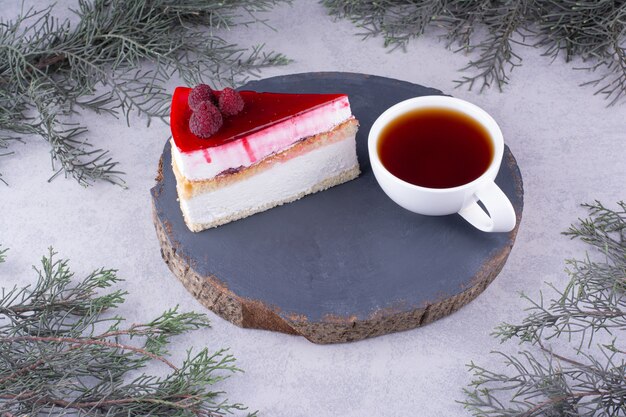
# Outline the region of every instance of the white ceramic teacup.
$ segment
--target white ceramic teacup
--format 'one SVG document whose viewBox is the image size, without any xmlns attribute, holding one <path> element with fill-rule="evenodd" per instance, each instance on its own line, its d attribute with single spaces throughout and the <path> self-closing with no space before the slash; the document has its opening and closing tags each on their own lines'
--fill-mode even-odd
<svg viewBox="0 0 626 417">
<path fill-rule="evenodd" d="M 444 96 L 422 96 L 403 101 L 387 109 L 374 123 L 369 133 L 368 142 L 369 157 L 374 174 L 383 191 L 395 202 L 407 210 L 424 215 L 446 215 L 458 213 L 473 226 L 485 232 L 507 232 L 512 230 L 516 223 L 516 216 L 510 201 L 494 181 L 499 170 L 504 152 L 504 144 L 502 132 L 493 118 L 486 112 L 477 106 L 460 99 Z M 378 141 L 383 128 L 402 114 L 416 110 L 421 108 L 441 108 L 459 111 L 471 117 L 482 125 L 487 131 L 492 142 L 494 152 L 492 160 L 486 171 L 478 178 L 468 183 L 450 188 L 428 188 L 412 184 L 393 175 L 383 166 L 378 151 Z M 487 210 L 488 214 L 477 204 L 479 200 Z"/>
</svg>

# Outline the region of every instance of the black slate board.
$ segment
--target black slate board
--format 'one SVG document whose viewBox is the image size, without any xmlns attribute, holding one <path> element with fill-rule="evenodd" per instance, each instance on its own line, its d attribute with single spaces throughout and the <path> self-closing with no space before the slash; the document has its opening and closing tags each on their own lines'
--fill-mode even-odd
<svg viewBox="0 0 626 417">
<path fill-rule="evenodd" d="M 196 281 L 206 277 L 208 283 L 227 291 L 224 296 L 260 304 L 277 316 L 268 321 L 284 320 L 288 327 L 268 325 L 249 317 L 250 326 L 303 334 L 317 342 L 353 340 L 382 333 L 370 330 L 363 336 L 336 336 L 337 340 L 308 335 L 298 329 L 298 323 L 308 325 L 330 323 L 353 326 L 360 322 L 419 311 L 425 312 L 429 306 L 460 296 L 477 285 L 482 287 L 472 292 L 471 299 L 481 292 L 500 270 L 513 244 L 517 229 L 509 233 L 484 233 L 475 229 L 458 216 L 428 217 L 406 211 L 391 201 L 378 186 L 370 167 L 367 149 L 367 136 L 372 123 L 385 109 L 404 99 L 425 95 L 441 95 L 440 91 L 410 83 L 381 77 L 348 73 L 304 73 L 249 82 L 241 89 L 293 93 L 345 93 L 349 95 L 353 113 L 361 123 L 356 144 L 362 174 L 358 179 L 297 201 L 214 229 L 192 234 L 186 227 L 178 204 L 168 142 L 162 157 L 162 178 L 152 190 L 156 223 L 160 223 L 165 235 L 161 243 L 175 248 L 173 255 L 194 272 Z M 513 157 L 507 146 L 501 170 L 496 181 L 512 202 L 520 222 L 523 205 L 522 179 Z M 204 300 L 205 304 L 223 316 L 240 325 L 246 326 L 246 314 L 255 315 L 257 310 L 245 308 L 234 315 L 210 300 Z M 394 327 L 391 331 L 418 326 L 425 322 L 422 316 L 416 322 Z M 196 282 L 192 292 L 199 298 L 203 283 Z M 453 311 L 470 299 L 458 303 L 437 317 Z M 184 283 L 186 277 L 177 274 Z"/>
</svg>

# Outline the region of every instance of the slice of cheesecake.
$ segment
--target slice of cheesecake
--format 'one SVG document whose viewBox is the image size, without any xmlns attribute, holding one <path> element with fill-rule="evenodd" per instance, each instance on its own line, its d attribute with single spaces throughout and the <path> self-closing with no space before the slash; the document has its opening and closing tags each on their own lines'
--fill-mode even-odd
<svg viewBox="0 0 626 417">
<path fill-rule="evenodd" d="M 177 182 L 177 189 L 181 208 L 187 227 L 195 232 L 237 220 L 356 178 L 359 174 L 355 138 L 359 122 L 352 116 L 348 96 L 341 94 L 296 94 L 240 92 L 239 96 L 243 101 L 243 109 L 233 116 L 223 110 L 219 129 L 206 138 L 195 135 L 189 125 L 194 111 L 188 106 L 191 88 L 179 87 L 174 92 L 171 110 L 172 150 L 172 163 Z M 222 92 L 214 91 L 216 104 Z"/>
</svg>

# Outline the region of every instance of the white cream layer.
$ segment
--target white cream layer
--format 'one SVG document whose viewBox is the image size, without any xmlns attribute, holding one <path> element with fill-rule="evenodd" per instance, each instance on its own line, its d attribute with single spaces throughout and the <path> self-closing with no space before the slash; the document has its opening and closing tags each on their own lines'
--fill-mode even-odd
<svg viewBox="0 0 626 417">
<path fill-rule="evenodd" d="M 343 96 L 334 101 L 302 114 L 276 124 L 268 128 L 225 144 L 221 146 L 189 152 L 181 152 L 177 147 L 173 147 L 173 156 L 182 175 L 189 180 L 201 180 L 210 179 L 222 172 L 231 168 L 247 167 L 276 152 L 283 150 L 301 139 L 321 133 L 332 129 L 350 118 L 352 114 L 347 96 Z"/>
<path fill-rule="evenodd" d="M 193 197 L 189 199 L 180 199 L 180 204 L 188 223 L 201 224 L 209 224 L 241 212 L 258 212 L 260 208 L 267 209 L 273 207 L 275 203 L 285 201 L 313 187 L 328 178 L 334 177 L 358 165 L 355 149 L 355 135 L 343 140 L 320 147 L 302 155 L 283 162 L 277 162 L 271 168 L 253 176 Z"/>
</svg>

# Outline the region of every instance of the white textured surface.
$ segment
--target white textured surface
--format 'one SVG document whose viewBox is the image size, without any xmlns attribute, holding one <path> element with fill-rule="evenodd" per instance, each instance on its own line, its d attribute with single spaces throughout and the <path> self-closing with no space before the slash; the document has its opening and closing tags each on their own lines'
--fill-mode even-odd
<svg viewBox="0 0 626 417">
<path fill-rule="evenodd" d="M 232 400 L 242 401 L 265 416 L 281 417 L 316 416 L 467 416 L 456 402 L 469 379 L 464 365 L 471 360 L 483 364 L 497 364 L 490 349 L 518 350 L 515 344 L 502 346 L 488 335 L 500 321 L 520 319 L 526 304 L 516 296 L 519 291 L 535 295 L 545 281 L 564 283 L 564 258 L 581 254 L 583 246 L 559 235 L 574 219 L 584 214 L 577 204 L 597 198 L 609 203 L 625 197 L 626 162 L 626 105 L 610 108 L 588 88 L 577 87 L 589 76 L 558 60 L 553 63 L 533 49 L 519 49 L 524 60 L 503 92 L 491 91 L 481 94 L 453 88 L 467 57 L 447 51 L 434 33 L 410 44 L 407 53 L 383 50 L 381 39 L 359 40 L 359 30 L 346 21 L 334 23 L 313 0 L 296 0 L 293 7 L 281 6 L 267 17 L 276 31 L 259 25 L 225 34 L 231 41 L 244 43 L 263 42 L 296 60 L 289 66 L 265 70 L 264 76 L 322 70 L 366 72 L 424 84 L 476 103 L 495 117 L 521 168 L 525 187 L 525 210 L 517 241 L 503 272 L 481 296 L 457 313 L 424 328 L 346 345 L 318 346 L 297 337 L 238 328 L 210 314 L 214 327 L 175 340 L 175 360 L 181 359 L 187 346 L 230 347 L 245 372 L 220 384 Z M 8 262 L 0 267 L 1 285 L 33 282 L 34 274 L 30 267 L 52 245 L 71 262 L 78 276 L 102 265 L 117 268 L 126 281 L 122 286 L 131 293 L 121 312 L 134 322 L 152 318 L 166 307 L 180 304 L 184 310 L 203 309 L 173 277 L 161 259 L 151 219 L 149 190 L 153 183 L 157 162 L 168 135 L 168 127 L 155 121 L 148 129 L 141 119 L 131 118 L 132 129 L 123 121 L 86 113 L 78 119 L 90 127 L 90 139 L 109 150 L 122 162 L 121 168 L 126 171 L 129 190 L 103 184 L 84 190 L 69 180 L 58 179 L 50 184 L 48 145 L 37 138 L 28 138 L 25 145 L 12 146 L 17 155 L 0 159 L 0 170 L 11 187 L 0 186 L 0 242 L 11 247 Z M 21 1 L 3 1 L 3 16 L 15 16 Z M 73 1 L 59 1 L 56 9 L 60 14 L 66 4 L 75 5 Z"/>
<path fill-rule="evenodd" d="M 255 133 L 217 147 L 187 152 L 181 152 L 175 146 L 173 155 L 183 175 L 190 180 L 200 180 L 213 178 L 220 173 L 230 168 L 247 167 L 271 154 L 286 148 L 301 139 L 331 130 L 351 117 L 351 111 L 348 98 L 344 96 L 327 104 L 321 106 L 313 110 L 286 120 Z"/>
<path fill-rule="evenodd" d="M 242 180 L 193 197 L 189 199 L 181 199 L 181 206 L 185 213 L 185 218 L 192 223 L 205 224 L 217 222 L 241 212 L 254 212 L 273 203 L 289 200 L 329 178 L 335 177 L 357 165 L 355 137 L 352 135 L 340 141 L 322 146 L 304 154 L 285 161 L 274 163 L 271 168 Z"/>
</svg>

